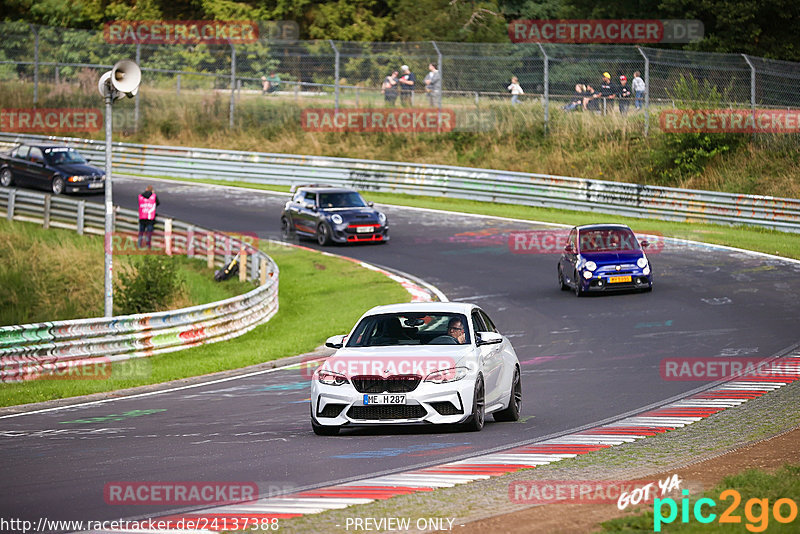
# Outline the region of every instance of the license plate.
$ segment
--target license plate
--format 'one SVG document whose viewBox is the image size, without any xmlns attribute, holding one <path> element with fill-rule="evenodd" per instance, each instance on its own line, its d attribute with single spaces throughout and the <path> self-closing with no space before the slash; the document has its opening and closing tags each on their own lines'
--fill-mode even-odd
<svg viewBox="0 0 800 534">
<path fill-rule="evenodd" d="M 360 226 L 356 227 L 356 232 L 359 233 L 370 233 L 374 231 L 374 227 L 370 226 Z"/>
<path fill-rule="evenodd" d="M 390 394 L 369 395 L 365 394 L 363 400 L 363 405 L 384 404 L 406 404 L 406 395 Z"/>
<path fill-rule="evenodd" d="M 88 188 L 92 189 L 99 188 L 103 187 L 104 183 L 102 182 L 93 182 L 88 184 Z"/>
<path fill-rule="evenodd" d="M 631 282 L 633 278 L 629 275 L 627 276 L 612 276 L 608 278 L 608 282 L 611 283 L 616 283 Z"/>
</svg>

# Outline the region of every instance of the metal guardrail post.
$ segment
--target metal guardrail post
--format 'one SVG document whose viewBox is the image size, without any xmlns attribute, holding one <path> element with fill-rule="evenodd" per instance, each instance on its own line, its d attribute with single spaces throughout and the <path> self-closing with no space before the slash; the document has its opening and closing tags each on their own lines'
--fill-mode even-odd
<svg viewBox="0 0 800 534">
<path fill-rule="evenodd" d="M 246 248 L 243 246 L 241 246 L 239 254 L 240 254 L 239 259 L 240 263 L 239 268 L 239 280 L 244 283 L 247 279 L 247 272 L 248 256 Z"/>
<path fill-rule="evenodd" d="M 171 257 L 172 253 L 172 233 L 173 221 L 170 217 L 164 220 L 164 238 L 165 254 Z"/>
<path fill-rule="evenodd" d="M 746 54 L 741 54 L 747 64 L 750 68 L 751 72 L 751 78 L 750 97 L 751 109 L 755 115 L 756 99 L 756 70 L 753 64 L 749 58 Z"/>
<path fill-rule="evenodd" d="M 266 284 L 267 274 L 268 276 L 267 267 L 267 263 L 265 259 L 261 257 L 260 264 L 260 273 L 259 278 L 261 285 L 262 285 Z"/>
<path fill-rule="evenodd" d="M 235 94 L 236 84 L 235 80 L 236 76 L 236 50 L 234 44 L 230 42 L 231 52 L 231 63 L 230 86 L 231 94 L 230 99 L 229 122 L 229 128 L 233 129 L 234 125 L 235 101 Z"/>
<path fill-rule="evenodd" d="M 543 89 L 544 97 L 544 133 L 547 134 L 549 122 L 549 58 L 544 49 L 541 43 L 537 43 L 540 50 L 543 56 L 543 69 L 544 85 Z"/>
<path fill-rule="evenodd" d="M 78 207 L 76 223 L 76 230 L 79 235 L 84 235 L 85 215 L 85 207 L 86 201 L 81 199 L 78 203 Z"/>
<path fill-rule="evenodd" d="M 328 40 L 335 54 L 335 71 L 334 75 L 335 79 L 334 82 L 335 104 L 335 111 L 338 112 L 339 108 L 339 104 L 340 84 L 339 80 L 340 64 L 340 53 L 333 40 Z"/>
<path fill-rule="evenodd" d="M 44 204 L 43 227 L 45 229 L 49 229 L 50 225 L 51 206 L 52 196 L 48 193 L 44 198 Z"/>
<path fill-rule="evenodd" d="M 181 86 L 181 75 L 182 74 L 178 73 L 176 79 L 176 96 L 180 96 Z"/>
<path fill-rule="evenodd" d="M 15 210 L 16 192 L 15 188 L 9 191 L 9 195 L 7 211 L 7 219 L 10 223 L 13 219 Z"/>
<path fill-rule="evenodd" d="M 647 137 L 649 133 L 649 94 L 650 90 L 649 71 L 649 59 L 640 46 L 636 48 L 645 60 L 645 70 L 644 77 L 645 86 L 644 99 L 645 97 L 644 106 L 645 119 L 644 132 L 644 136 Z"/>
<path fill-rule="evenodd" d="M 207 267 L 213 270 L 215 266 L 215 238 L 212 232 L 209 232 L 206 237 L 206 245 Z"/>
<path fill-rule="evenodd" d="M 186 242 L 187 257 L 192 258 L 194 255 L 194 249 L 195 227 L 192 225 L 188 225 L 187 231 Z"/>
</svg>

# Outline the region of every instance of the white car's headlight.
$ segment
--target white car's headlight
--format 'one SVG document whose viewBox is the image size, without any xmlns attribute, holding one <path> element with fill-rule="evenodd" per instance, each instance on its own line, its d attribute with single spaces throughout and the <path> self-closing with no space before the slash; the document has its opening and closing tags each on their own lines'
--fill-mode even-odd
<svg viewBox="0 0 800 534">
<path fill-rule="evenodd" d="M 642 269 L 643 269 L 648 265 L 648 261 L 646 257 L 643 256 L 637 260 L 637 266 Z"/>
<path fill-rule="evenodd" d="M 467 375 L 468 369 L 467 367 L 460 366 L 455 368 L 441 369 L 430 373 L 425 379 L 426 382 L 440 383 L 445 383 L 457 381 L 462 379 Z"/>
<path fill-rule="evenodd" d="M 387 218 L 385 214 L 381 212 L 378 212 L 378 218 L 381 225 L 382 225 L 386 224 Z"/>
<path fill-rule="evenodd" d="M 336 224 L 340 224 L 343 222 L 343 218 L 338 214 L 333 214 L 331 217 L 331 221 Z"/>
<path fill-rule="evenodd" d="M 595 271 L 597 267 L 596 263 L 592 261 L 588 261 L 584 264 L 584 268 L 589 271 Z"/>
<path fill-rule="evenodd" d="M 318 372 L 317 379 L 320 383 L 328 385 L 339 386 L 348 383 L 346 376 L 340 373 L 329 371 L 322 370 Z"/>
</svg>

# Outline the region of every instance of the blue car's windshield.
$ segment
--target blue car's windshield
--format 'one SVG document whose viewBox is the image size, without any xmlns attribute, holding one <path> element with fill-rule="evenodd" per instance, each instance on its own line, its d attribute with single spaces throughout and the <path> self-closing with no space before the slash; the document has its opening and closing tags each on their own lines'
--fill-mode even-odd
<svg viewBox="0 0 800 534">
<path fill-rule="evenodd" d="M 631 230 L 626 228 L 604 228 L 600 229 L 581 230 L 579 237 L 579 246 L 581 252 L 610 252 L 639 250 L 640 248 L 635 236 Z"/>
<path fill-rule="evenodd" d="M 319 193 L 319 206 L 322 208 L 335 208 L 358 207 L 368 206 L 358 192 L 340 192 L 338 193 Z"/>
<path fill-rule="evenodd" d="M 88 162 L 76 150 L 69 148 L 49 148 L 44 150 L 44 153 L 49 162 L 54 165 L 65 164 L 84 164 Z"/>
</svg>

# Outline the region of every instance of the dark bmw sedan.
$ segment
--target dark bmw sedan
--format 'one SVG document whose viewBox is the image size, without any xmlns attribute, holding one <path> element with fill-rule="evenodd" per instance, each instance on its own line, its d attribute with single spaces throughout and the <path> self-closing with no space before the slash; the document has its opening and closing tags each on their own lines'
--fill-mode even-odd
<svg viewBox="0 0 800 534">
<path fill-rule="evenodd" d="M 643 240 L 640 244 L 633 232 L 628 226 L 615 224 L 597 224 L 574 227 L 571 231 L 558 265 L 558 282 L 562 290 L 573 290 L 578 297 L 588 292 L 597 292 L 621 290 L 633 290 L 650 291 L 652 287 L 652 272 L 650 263 L 643 249 L 649 246 L 648 242 Z"/>
<path fill-rule="evenodd" d="M 0 154 L 0 185 L 6 187 L 17 185 L 48 189 L 54 194 L 81 192 L 98 192 L 104 190 L 104 171 L 89 164 L 85 158 L 73 148 L 62 146 L 21 144 L 5 154 Z"/>
<path fill-rule="evenodd" d="M 286 203 L 281 216 L 281 231 L 285 239 L 296 235 L 315 238 L 319 244 L 368 242 L 383 243 L 389 241 L 389 227 L 386 215 L 374 208 L 371 202 L 366 202 L 357 191 L 348 188 L 319 185 L 294 186 L 292 199 Z"/>
</svg>

